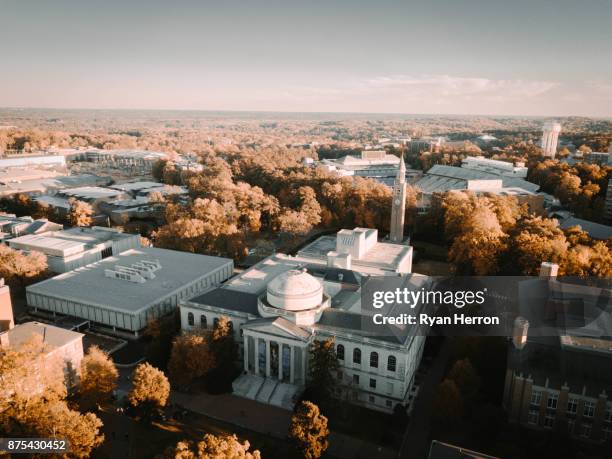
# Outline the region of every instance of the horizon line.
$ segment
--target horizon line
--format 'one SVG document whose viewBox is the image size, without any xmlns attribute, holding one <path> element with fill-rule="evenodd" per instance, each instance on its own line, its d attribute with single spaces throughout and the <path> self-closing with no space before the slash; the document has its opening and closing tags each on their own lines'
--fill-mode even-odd
<svg viewBox="0 0 612 459">
<path fill-rule="evenodd" d="M 208 109 L 186 108 L 130 108 L 76 107 L 63 107 L 9 106 L 0 106 L 0 110 L 55 110 L 78 111 L 149 111 L 168 112 L 172 111 L 179 112 L 199 112 L 212 113 L 216 112 L 237 113 L 280 114 L 299 114 L 340 115 L 373 115 L 382 116 L 386 115 L 399 116 L 437 116 L 460 117 L 484 117 L 491 118 L 496 117 L 519 118 L 583 118 L 601 120 L 612 120 L 612 115 L 603 116 L 599 115 L 552 114 L 542 115 L 533 115 L 523 114 L 519 115 L 505 114 L 490 114 L 482 113 L 478 114 L 458 113 L 419 113 L 397 112 L 368 112 L 346 111 L 315 111 L 311 110 L 301 111 L 277 110 L 247 109 Z"/>
</svg>

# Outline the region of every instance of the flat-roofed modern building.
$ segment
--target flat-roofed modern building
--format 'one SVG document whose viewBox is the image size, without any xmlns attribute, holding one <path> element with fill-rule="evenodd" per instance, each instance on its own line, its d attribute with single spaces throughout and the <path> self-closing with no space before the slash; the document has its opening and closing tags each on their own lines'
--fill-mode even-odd
<svg viewBox="0 0 612 459">
<path fill-rule="evenodd" d="M 11 248 L 28 252 L 35 251 L 43 253 L 46 257 L 49 270 L 58 273 L 63 273 L 98 261 L 105 258 L 122 252 L 126 250 L 140 247 L 140 235 L 136 234 L 123 233 L 114 229 L 102 227 L 78 228 L 78 227 L 60 231 L 52 231 L 40 234 L 31 234 L 11 239 L 7 241 Z"/>
<path fill-rule="evenodd" d="M 498 175 L 512 177 L 523 178 L 527 177 L 528 169 L 523 162 L 515 163 L 485 158 L 481 156 L 475 157 L 469 156 L 462 160 L 461 168 L 478 170 Z"/>
<path fill-rule="evenodd" d="M 155 248 L 138 248 L 128 250 L 100 261 L 27 287 L 26 291 L 27 305 L 34 309 L 81 318 L 122 335 L 138 336 L 149 320 L 166 314 L 175 309 L 180 301 L 194 296 L 227 280 L 233 274 L 233 261 L 229 259 Z"/>
</svg>

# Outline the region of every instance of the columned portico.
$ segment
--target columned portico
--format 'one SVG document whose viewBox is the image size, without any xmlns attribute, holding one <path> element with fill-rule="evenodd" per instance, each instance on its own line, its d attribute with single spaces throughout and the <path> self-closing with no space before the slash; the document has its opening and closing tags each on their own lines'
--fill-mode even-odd
<svg viewBox="0 0 612 459">
<path fill-rule="evenodd" d="M 260 327 L 250 324 L 243 329 L 244 350 L 243 357 L 244 372 L 292 384 L 304 385 L 306 378 L 307 357 L 310 340 L 308 336 L 292 336 L 287 332 L 284 337 L 277 333 L 269 333 L 276 331 L 273 323 L 283 319 L 275 319 Z"/>
</svg>

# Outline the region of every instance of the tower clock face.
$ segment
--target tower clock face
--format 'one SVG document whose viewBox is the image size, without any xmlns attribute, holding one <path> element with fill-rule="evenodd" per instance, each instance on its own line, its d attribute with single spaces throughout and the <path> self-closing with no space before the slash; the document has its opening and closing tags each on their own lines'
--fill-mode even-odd
<svg viewBox="0 0 612 459">
<path fill-rule="evenodd" d="M 398 199 L 395 200 L 395 205 L 399 205 L 400 204 L 400 200 Z"/>
</svg>

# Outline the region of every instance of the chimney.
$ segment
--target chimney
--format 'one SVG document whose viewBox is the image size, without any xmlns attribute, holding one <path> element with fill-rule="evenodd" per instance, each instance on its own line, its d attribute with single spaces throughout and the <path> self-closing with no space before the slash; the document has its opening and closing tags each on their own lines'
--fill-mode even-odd
<svg viewBox="0 0 612 459">
<path fill-rule="evenodd" d="M 512 337 L 512 341 L 515 348 L 520 351 L 524 348 L 527 342 L 528 333 L 529 325 L 529 321 L 523 317 L 519 316 L 515 318 Z"/>
<path fill-rule="evenodd" d="M 556 277 L 558 272 L 558 268 L 559 268 L 558 264 L 550 262 L 542 262 L 541 264 L 540 273 L 540 277 L 550 278 L 551 277 Z"/>
</svg>

